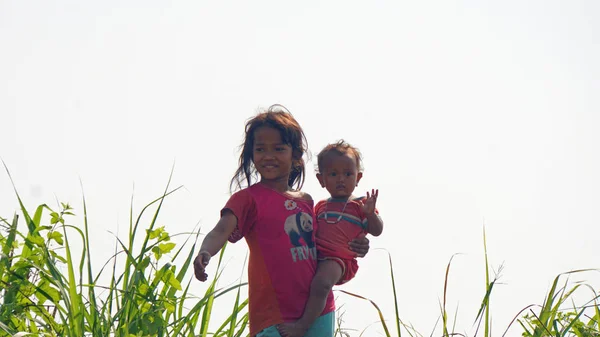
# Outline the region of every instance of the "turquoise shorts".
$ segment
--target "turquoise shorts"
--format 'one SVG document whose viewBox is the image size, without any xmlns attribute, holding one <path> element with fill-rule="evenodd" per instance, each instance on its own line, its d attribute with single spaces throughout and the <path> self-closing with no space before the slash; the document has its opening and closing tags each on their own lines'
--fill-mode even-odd
<svg viewBox="0 0 600 337">
<path fill-rule="evenodd" d="M 334 311 L 328 313 L 317 318 L 313 324 L 304 336 L 305 337 L 334 337 L 334 332 L 335 318 Z M 271 326 L 259 332 L 255 337 L 281 337 L 276 327 L 277 326 Z"/>
</svg>

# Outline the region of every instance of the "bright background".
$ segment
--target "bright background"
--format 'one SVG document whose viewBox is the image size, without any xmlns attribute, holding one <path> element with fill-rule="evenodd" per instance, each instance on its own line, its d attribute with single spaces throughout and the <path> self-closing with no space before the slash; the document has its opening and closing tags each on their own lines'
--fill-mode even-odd
<svg viewBox="0 0 600 337">
<path fill-rule="evenodd" d="M 383 236 L 371 239 L 372 251 L 361 263 L 357 278 L 342 288 L 373 299 L 391 320 L 394 315 L 387 256 L 382 247 L 393 256 L 401 318 L 428 336 L 438 317 L 446 264 L 455 252 L 449 281 L 448 310 L 459 308 L 458 331 L 472 334 L 475 316 L 484 293 L 483 228 L 485 223 L 491 267 L 505 266 L 492 298 L 493 330 L 500 335 L 520 309 L 531 303 L 540 304 L 556 274 L 575 268 L 600 268 L 600 131 L 600 1 L 503 1 L 490 4 L 477 1 L 299 1 L 210 2 L 206 1 L 1 1 L 0 9 L 0 152 L 29 208 L 43 202 L 69 201 L 81 216 L 81 179 L 87 199 L 94 240 L 93 254 L 99 267 L 111 254 L 115 243 L 111 232 L 126 235 L 130 197 L 135 183 L 135 211 L 162 193 L 174 162 L 173 187 L 183 183 L 185 189 L 168 198 L 159 221 L 171 234 L 193 230 L 198 223 L 206 233 L 217 220 L 219 211 L 228 197 L 228 183 L 236 167 L 244 123 L 258 108 L 280 103 L 290 109 L 305 129 L 312 152 L 342 137 L 363 151 L 366 170 L 358 192 L 380 188 L 379 208 L 386 224 Z M 361 330 L 379 319 L 370 304 L 338 293 L 346 327 Z M 241 242 L 228 249 L 228 266 L 221 285 L 237 282 L 247 249 Z M 0 174 L 0 216 L 10 217 L 18 207 L 7 174 Z M 304 187 L 316 199 L 327 197 L 311 173 Z M 208 285 L 196 281 L 192 292 L 202 294 Z M 598 282 L 597 272 L 573 278 Z M 374 324 L 367 335 L 375 335 L 382 330 Z M 519 326 L 508 335 L 519 335 Z"/>
</svg>

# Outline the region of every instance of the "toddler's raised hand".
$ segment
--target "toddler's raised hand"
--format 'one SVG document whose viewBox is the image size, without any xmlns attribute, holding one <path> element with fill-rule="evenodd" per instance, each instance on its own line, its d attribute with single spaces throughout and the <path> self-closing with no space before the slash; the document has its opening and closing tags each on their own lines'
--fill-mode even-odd
<svg viewBox="0 0 600 337">
<path fill-rule="evenodd" d="M 205 271 L 205 268 L 208 264 L 211 258 L 211 256 L 209 252 L 205 251 L 201 251 L 195 259 L 193 265 L 194 265 L 194 269 L 195 277 L 202 282 L 207 280 L 208 276 Z"/>
<path fill-rule="evenodd" d="M 367 215 L 370 215 L 374 213 L 376 208 L 376 204 L 378 196 L 378 189 L 372 189 L 371 193 L 370 195 L 367 191 L 366 199 L 362 204 L 363 208 L 363 212 Z"/>
</svg>

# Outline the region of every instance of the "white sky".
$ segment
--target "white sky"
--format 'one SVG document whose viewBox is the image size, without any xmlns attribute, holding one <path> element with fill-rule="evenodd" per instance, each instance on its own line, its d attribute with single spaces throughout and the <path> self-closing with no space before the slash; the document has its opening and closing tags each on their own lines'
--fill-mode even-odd
<svg viewBox="0 0 600 337">
<path fill-rule="evenodd" d="M 449 310 L 459 307 L 458 331 L 470 333 L 484 290 L 482 230 L 485 221 L 491 266 L 506 265 L 492 299 L 493 329 L 500 335 L 517 312 L 530 303 L 540 303 L 556 274 L 575 268 L 599 268 L 600 137 L 600 61 L 600 1 L 505 1 L 489 4 L 476 1 L 387 1 L 217 2 L 183 1 L 0 1 L 0 156 L 6 163 L 27 206 L 68 200 L 82 215 L 79 177 L 83 181 L 93 233 L 97 268 L 109 257 L 115 243 L 109 231 L 126 234 L 130 194 L 135 183 L 136 210 L 161 194 L 175 161 L 174 186 L 182 184 L 187 188 L 167 200 L 160 221 L 172 234 L 192 230 L 199 221 L 205 231 L 213 226 L 228 195 L 228 182 L 235 169 L 244 123 L 258 109 L 278 102 L 289 108 L 304 128 L 312 151 L 343 137 L 363 151 L 366 170 L 358 192 L 380 188 L 379 208 L 386 224 L 383 236 L 371 240 L 373 248 L 385 248 L 393 255 L 401 318 L 429 336 L 438 317 L 446 264 L 454 252 L 465 254 L 455 257 L 450 276 Z M 359 276 L 343 288 L 375 300 L 390 321 L 394 316 L 386 254 L 374 249 L 360 264 Z M 378 318 L 367 303 L 340 294 L 337 304 L 346 310 L 344 327 L 362 330 Z M 228 250 L 229 266 L 221 285 L 236 282 L 247 247 L 241 242 Z M 17 205 L 7 174 L 0 175 L 0 215 L 10 218 Z M 304 187 L 316 199 L 327 196 L 311 173 Z M 598 283 L 598 273 L 578 275 L 574 279 Z M 196 282 L 192 291 L 200 296 L 208 285 Z M 369 336 L 382 331 L 377 324 L 367 330 Z M 509 335 L 520 335 L 518 325 Z M 216 308 L 229 311 L 229 303 Z"/>
</svg>

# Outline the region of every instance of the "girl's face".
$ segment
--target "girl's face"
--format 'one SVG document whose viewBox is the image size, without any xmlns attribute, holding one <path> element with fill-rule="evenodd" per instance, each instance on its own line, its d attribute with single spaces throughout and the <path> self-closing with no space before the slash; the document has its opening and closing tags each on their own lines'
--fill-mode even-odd
<svg viewBox="0 0 600 337">
<path fill-rule="evenodd" d="M 258 127 L 254 132 L 253 157 L 253 163 L 261 177 L 261 181 L 266 182 L 273 182 L 283 180 L 287 184 L 288 179 L 292 168 L 292 147 L 288 144 L 284 144 L 279 130 L 266 126 Z"/>
<path fill-rule="evenodd" d="M 318 174 L 317 177 L 322 187 L 325 187 L 333 198 L 347 198 L 351 196 L 355 188 L 362 177 L 362 173 L 358 171 L 356 159 L 353 155 L 346 154 L 329 153 L 323 162 L 323 172 Z"/>
</svg>

